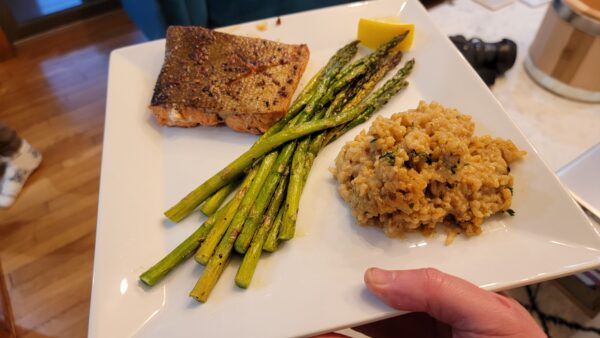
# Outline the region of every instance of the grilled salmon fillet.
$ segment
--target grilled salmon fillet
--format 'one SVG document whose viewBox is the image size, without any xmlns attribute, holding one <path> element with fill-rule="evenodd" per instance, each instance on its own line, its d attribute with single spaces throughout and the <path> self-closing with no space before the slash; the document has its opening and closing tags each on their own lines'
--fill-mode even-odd
<svg viewBox="0 0 600 338">
<path fill-rule="evenodd" d="M 218 32 L 200 27 L 171 26 L 167 29 L 165 60 L 154 89 L 150 107 L 161 125 L 185 127 L 200 125 L 212 126 L 224 123 L 234 130 L 258 134 L 264 132 L 285 113 L 309 59 L 309 51 L 306 45 L 292 45 L 262 39 L 245 37 Z"/>
</svg>

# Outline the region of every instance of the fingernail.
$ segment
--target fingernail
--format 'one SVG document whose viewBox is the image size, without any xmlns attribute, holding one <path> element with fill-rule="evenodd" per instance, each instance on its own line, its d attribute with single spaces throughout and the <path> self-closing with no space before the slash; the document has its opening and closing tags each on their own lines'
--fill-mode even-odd
<svg viewBox="0 0 600 338">
<path fill-rule="evenodd" d="M 367 283 L 372 284 L 370 285 L 381 287 L 389 284 L 393 279 L 393 272 L 377 268 L 370 268 L 366 274 L 366 279 Z"/>
</svg>

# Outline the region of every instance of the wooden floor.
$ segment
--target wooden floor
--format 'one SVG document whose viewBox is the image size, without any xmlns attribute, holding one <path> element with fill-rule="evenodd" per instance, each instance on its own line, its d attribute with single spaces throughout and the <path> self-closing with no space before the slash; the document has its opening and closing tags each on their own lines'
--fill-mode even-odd
<svg viewBox="0 0 600 338">
<path fill-rule="evenodd" d="M 39 169 L 32 175 L 20 197 L 10 209 L 0 211 L 0 255 L 6 275 L 20 335 L 24 337 L 85 337 L 87 332 L 98 194 L 100 158 L 102 147 L 108 60 L 111 50 L 145 40 L 122 11 L 117 11 L 61 29 L 17 44 L 17 57 L 0 63 L 0 121 L 12 127 L 43 154 L 43 162 Z"/>
</svg>

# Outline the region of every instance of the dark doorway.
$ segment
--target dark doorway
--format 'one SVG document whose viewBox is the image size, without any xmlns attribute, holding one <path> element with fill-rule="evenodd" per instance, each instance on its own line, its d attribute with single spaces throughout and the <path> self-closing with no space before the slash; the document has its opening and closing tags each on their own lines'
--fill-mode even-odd
<svg viewBox="0 0 600 338">
<path fill-rule="evenodd" d="M 119 7 L 120 5 L 118 0 L 0 0 L 0 27 L 11 42 L 61 26 L 66 24 L 103 13 Z"/>
</svg>

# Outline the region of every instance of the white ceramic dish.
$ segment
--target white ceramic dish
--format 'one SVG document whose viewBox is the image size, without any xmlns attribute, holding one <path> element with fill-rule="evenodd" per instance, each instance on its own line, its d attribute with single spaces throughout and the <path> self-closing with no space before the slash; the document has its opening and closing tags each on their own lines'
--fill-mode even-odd
<svg viewBox="0 0 600 338">
<path fill-rule="evenodd" d="M 406 57 L 415 57 L 417 62 L 408 89 L 389 102 L 380 114 L 386 115 L 416 106 L 419 100 L 436 100 L 473 116 L 477 124 L 477 133 L 487 133 L 511 139 L 530 154 L 513 168 L 516 181 L 513 207 L 517 216 L 494 217 L 484 223 L 484 233 L 474 239 L 458 238 L 452 246 L 443 246 L 444 236 L 425 238 L 415 235 L 403 240 L 386 238 L 379 229 L 358 227 L 336 190 L 336 184 L 327 170 L 343 143 L 354 136 L 362 128 L 356 128 L 321 152 L 312 170 L 301 201 L 296 238 L 282 246 L 279 251 L 262 259 L 249 290 L 240 290 L 232 283 L 239 260 L 234 260 L 225 272 L 206 304 L 199 304 L 187 296 L 203 268 L 192 261 L 185 262 L 154 288 L 143 287 L 138 281 L 138 275 L 173 248 L 200 224 L 201 215 L 195 214 L 176 226 L 165 220 L 161 213 L 196 186 L 249 147 L 255 137 L 220 128 L 179 129 L 158 127 L 147 109 L 154 83 L 163 61 L 164 41 L 156 41 L 117 50 L 111 54 L 95 262 L 89 332 L 91 337 L 230 337 L 234 336 L 271 337 L 307 335 L 376 320 L 397 314 L 369 294 L 362 285 L 364 270 L 371 266 L 401 269 L 405 268 L 434 267 L 467 279 L 487 289 L 498 290 L 552 278 L 595 267 L 600 263 L 600 236 L 505 113 L 481 80 L 432 22 L 423 7 L 415 0 L 407 1 L 382 0 L 283 16 L 278 27 L 274 19 L 266 20 L 268 29 L 262 33 L 256 29 L 256 22 L 228 28 L 228 32 L 258 36 L 293 43 L 307 43 L 311 51 L 311 60 L 303 81 L 321 67 L 336 49 L 354 38 L 358 17 L 386 16 L 400 13 L 403 20 L 417 24 L 413 49 Z"/>
<path fill-rule="evenodd" d="M 557 171 L 558 176 L 566 187 L 570 190 L 573 197 L 576 201 L 594 215 L 600 221 L 600 180 L 598 176 L 600 173 L 600 142 L 582 154 L 577 158 Z"/>
</svg>

